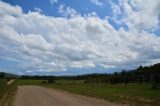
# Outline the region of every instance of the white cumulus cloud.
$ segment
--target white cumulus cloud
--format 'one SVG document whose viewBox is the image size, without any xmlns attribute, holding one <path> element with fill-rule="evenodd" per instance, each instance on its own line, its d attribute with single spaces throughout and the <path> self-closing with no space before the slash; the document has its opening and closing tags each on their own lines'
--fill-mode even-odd
<svg viewBox="0 0 160 106">
<path fill-rule="evenodd" d="M 34 9 L 36 12 L 43 13 L 43 10 L 40 8 L 34 7 Z"/>
<path fill-rule="evenodd" d="M 98 6 L 102 6 L 103 4 L 104 3 L 100 0 L 90 0 L 90 2 Z"/>
<path fill-rule="evenodd" d="M 38 72 L 43 73 L 41 72 L 61 71 L 66 70 L 69 68 L 79 68 L 94 67 L 98 66 L 106 68 L 123 66 L 121 67 L 129 67 L 136 66 L 140 64 L 148 64 L 153 63 L 159 61 L 160 57 L 160 37 L 146 31 L 140 31 L 137 29 L 130 29 L 127 31 L 123 29 L 123 27 L 117 30 L 109 23 L 107 19 L 101 19 L 96 15 L 92 15 L 83 17 L 76 12 L 75 10 L 71 10 L 76 15 L 73 17 L 68 18 L 64 17 L 56 17 L 46 16 L 38 12 L 23 13 L 21 7 L 17 6 L 12 6 L 4 2 L 0 1 L 0 52 L 0 59 L 18 63 L 16 67 L 17 70 L 21 70 L 21 73 L 26 72 Z M 59 10 L 63 13 L 65 11 L 70 11 L 70 7 L 65 9 L 63 7 Z M 157 22 L 153 24 L 148 23 L 149 27 L 156 26 Z M 133 19 L 127 16 L 126 20 L 133 20 Z M 137 21 L 137 19 L 133 24 L 135 27 Z M 153 16 L 153 20 L 158 19 Z M 155 16 L 157 16 L 157 12 L 155 12 Z M 128 24 L 131 21 L 127 21 Z"/>
<path fill-rule="evenodd" d="M 114 18 L 116 22 L 127 25 L 130 29 L 136 28 L 136 29 L 140 31 L 145 30 L 157 30 L 155 29 L 159 28 L 160 20 L 160 4 L 160 0 L 128 0 L 119 0 L 119 4 L 111 3 L 114 14 Z M 121 18 L 119 18 L 120 16 L 121 14 Z"/>
<path fill-rule="evenodd" d="M 66 6 L 63 4 L 61 4 L 58 9 L 59 14 L 62 15 L 62 16 L 67 18 L 71 17 L 75 17 L 79 15 L 77 11 L 74 9 L 70 7 Z"/>
</svg>

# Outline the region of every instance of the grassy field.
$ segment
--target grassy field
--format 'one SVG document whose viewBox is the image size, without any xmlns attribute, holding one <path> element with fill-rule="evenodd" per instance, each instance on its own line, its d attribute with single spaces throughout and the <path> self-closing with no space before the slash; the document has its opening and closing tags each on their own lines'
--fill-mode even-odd
<svg viewBox="0 0 160 106">
<path fill-rule="evenodd" d="M 60 80 L 55 83 L 57 84 L 44 84 L 43 85 L 42 80 L 17 80 L 14 82 L 18 85 L 37 85 L 44 86 L 52 88 L 60 89 L 65 90 L 70 92 L 79 94 L 84 95 L 96 97 L 105 99 L 113 102 L 122 103 L 126 103 L 132 105 L 147 105 L 158 106 L 160 105 L 159 100 L 160 102 L 160 90 L 152 90 L 149 84 L 141 84 L 143 85 L 137 84 L 130 84 L 126 86 L 124 86 L 120 84 L 115 84 L 115 85 L 99 83 L 93 84 L 84 84 L 82 80 L 73 82 L 74 81 L 68 80 Z"/>
<path fill-rule="evenodd" d="M 15 95 L 17 87 L 18 86 L 14 83 L 13 83 L 9 85 L 6 84 L 7 80 L 5 79 L 0 79 L 0 106 L 7 105 L 9 106 L 12 105 L 13 95 Z"/>
</svg>

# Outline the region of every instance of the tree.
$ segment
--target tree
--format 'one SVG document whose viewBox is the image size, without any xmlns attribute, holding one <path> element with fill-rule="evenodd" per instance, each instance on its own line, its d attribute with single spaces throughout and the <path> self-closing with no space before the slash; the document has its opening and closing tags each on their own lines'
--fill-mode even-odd
<svg viewBox="0 0 160 106">
<path fill-rule="evenodd" d="M 144 83 L 142 81 L 143 78 L 141 74 L 138 78 L 139 80 L 139 84 L 140 84 Z"/>
<path fill-rule="evenodd" d="M 140 65 L 137 69 L 138 71 L 142 71 L 143 69 L 142 65 Z"/>
<path fill-rule="evenodd" d="M 5 73 L 3 72 L 1 72 L 0 75 L 0 79 L 3 79 L 5 77 Z"/>
<path fill-rule="evenodd" d="M 114 72 L 114 73 L 110 75 L 110 82 L 111 84 L 115 84 L 120 82 L 119 74 L 116 72 Z"/>
<path fill-rule="evenodd" d="M 124 84 L 122 85 L 127 85 L 129 81 L 128 77 L 127 72 L 123 69 L 120 74 L 121 82 L 122 83 Z"/>
<path fill-rule="evenodd" d="M 49 76 L 48 81 L 48 83 L 55 83 L 55 77 L 53 76 Z"/>
<path fill-rule="evenodd" d="M 152 75 L 152 89 L 157 89 L 159 86 L 160 80 L 160 76 L 156 74 Z"/>
</svg>

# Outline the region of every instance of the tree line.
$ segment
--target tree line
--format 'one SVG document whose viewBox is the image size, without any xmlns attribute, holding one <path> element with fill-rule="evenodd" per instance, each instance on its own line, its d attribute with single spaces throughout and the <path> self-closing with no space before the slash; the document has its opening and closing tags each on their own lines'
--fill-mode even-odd
<svg viewBox="0 0 160 106">
<path fill-rule="evenodd" d="M 106 74 L 93 73 L 95 74 L 78 75 L 76 76 L 30 76 L 24 75 L 18 78 L 25 79 L 35 79 L 40 80 L 38 79 L 44 80 L 48 80 L 48 83 L 57 82 L 54 80 L 66 79 L 75 81 L 76 80 L 84 80 L 84 83 L 106 83 L 115 84 L 120 83 L 124 85 L 127 85 L 129 83 L 137 83 L 141 84 L 145 83 L 149 83 L 151 84 L 153 89 L 159 88 L 160 86 L 160 63 L 155 64 L 150 66 L 144 66 L 144 67 L 140 65 L 139 67 L 134 70 L 122 70 L 119 72 L 115 72 L 110 74 L 104 73 Z M 3 72 L 0 73 L 0 78 L 5 78 L 6 76 L 7 75 Z M 13 75 L 12 76 L 13 78 Z"/>
</svg>

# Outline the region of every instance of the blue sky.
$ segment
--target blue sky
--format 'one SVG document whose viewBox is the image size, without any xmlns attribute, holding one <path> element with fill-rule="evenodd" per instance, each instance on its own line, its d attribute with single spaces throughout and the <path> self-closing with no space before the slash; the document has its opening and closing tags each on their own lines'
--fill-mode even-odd
<svg viewBox="0 0 160 106">
<path fill-rule="evenodd" d="M 160 62 L 160 0 L 153 0 L 155 1 L 147 0 L 144 2 L 143 0 L 1 0 L 0 5 L 0 70 L 6 72 L 18 74 L 41 75 L 72 75 L 92 73 L 110 73 L 115 71 L 119 71 L 123 69 L 133 69 L 140 65 L 149 65 Z"/>
<path fill-rule="evenodd" d="M 59 5 L 63 5 L 62 4 L 70 7 L 73 8 L 81 14 L 87 14 L 85 13 L 95 12 L 102 18 L 103 18 L 107 15 L 108 15 L 112 14 L 111 9 L 107 1 L 105 5 L 105 6 L 100 7 L 92 3 L 88 0 L 76 0 L 78 1 L 72 0 L 58 0 L 58 2 L 54 2 L 53 5 L 50 0 L 22 0 L 24 1 L 20 0 L 4 0 L 4 1 L 9 3 L 13 5 L 17 5 L 21 6 L 24 12 L 26 13 L 30 11 L 34 11 L 35 6 L 36 7 L 42 9 L 45 15 L 54 16 L 60 17 L 59 16 L 61 15 L 58 12 Z"/>
</svg>

